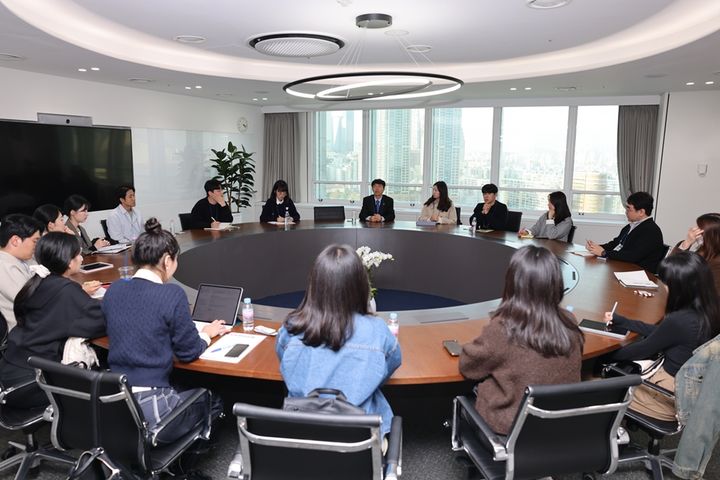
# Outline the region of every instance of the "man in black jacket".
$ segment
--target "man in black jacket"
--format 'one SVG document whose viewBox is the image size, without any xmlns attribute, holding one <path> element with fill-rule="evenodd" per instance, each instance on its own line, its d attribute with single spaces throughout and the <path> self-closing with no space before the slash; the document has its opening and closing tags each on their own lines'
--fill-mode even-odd
<svg viewBox="0 0 720 480">
<path fill-rule="evenodd" d="M 631 222 L 621 230 L 618 236 L 608 243 L 600 245 L 590 240 L 587 241 L 586 247 L 588 251 L 599 257 L 634 263 L 653 273 L 657 272 L 657 266 L 666 253 L 666 248 L 663 243 L 663 237 L 660 229 L 650 216 L 652 212 L 654 200 L 652 196 L 645 192 L 637 192 L 630 195 L 627 200 L 626 211 L 626 217 Z"/>
<path fill-rule="evenodd" d="M 194 229 L 209 228 L 218 228 L 221 222 L 229 223 L 233 221 L 232 213 L 223 193 L 222 185 L 217 179 L 212 179 L 205 182 L 204 188 L 206 192 L 207 196 L 199 200 L 194 206 L 191 212 L 191 224 L 190 228 Z"/>
<path fill-rule="evenodd" d="M 374 179 L 371 184 L 371 186 L 374 194 L 363 198 L 363 204 L 359 216 L 360 221 L 377 222 L 391 222 L 395 220 L 394 203 L 392 198 L 383 194 L 386 184 L 384 180 L 380 179 Z"/>
</svg>

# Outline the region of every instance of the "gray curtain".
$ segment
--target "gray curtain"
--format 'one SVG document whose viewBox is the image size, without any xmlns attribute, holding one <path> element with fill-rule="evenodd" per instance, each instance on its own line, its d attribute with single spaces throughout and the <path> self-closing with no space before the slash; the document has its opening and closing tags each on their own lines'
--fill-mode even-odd
<svg viewBox="0 0 720 480">
<path fill-rule="evenodd" d="M 264 127 L 264 150 L 263 187 L 262 196 L 263 200 L 269 197 L 274 182 L 279 179 L 283 179 L 288 183 L 289 191 L 291 198 L 295 198 L 300 192 L 299 188 L 300 150 L 299 113 L 275 113 L 273 114 L 265 114 Z"/>
<path fill-rule="evenodd" d="M 642 105 L 640 106 L 620 106 L 618 120 L 617 152 L 620 193 L 623 201 L 631 194 L 640 191 L 652 193 L 654 176 L 658 114 L 658 105 Z"/>
</svg>

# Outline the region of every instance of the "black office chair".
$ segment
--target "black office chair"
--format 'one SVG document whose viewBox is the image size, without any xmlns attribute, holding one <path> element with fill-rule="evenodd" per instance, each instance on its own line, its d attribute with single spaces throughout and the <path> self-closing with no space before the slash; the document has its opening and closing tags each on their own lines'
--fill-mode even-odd
<svg viewBox="0 0 720 480">
<path fill-rule="evenodd" d="M 192 214 L 190 213 L 179 213 L 178 216 L 179 216 L 180 224 L 181 228 L 183 231 L 192 229 Z"/>
<path fill-rule="evenodd" d="M 457 225 L 462 225 L 461 218 L 461 207 L 455 207 L 456 211 L 457 221 Z"/>
<path fill-rule="evenodd" d="M 642 429 L 649 437 L 647 448 L 637 444 L 631 444 L 625 447 L 618 463 L 630 463 L 642 461 L 646 463 L 646 467 L 651 473 L 654 480 L 660 480 L 664 478 L 662 468 L 672 469 L 674 465 L 673 460 L 669 455 L 676 449 L 661 450 L 661 442 L 666 437 L 682 433 L 683 425 L 676 421 L 663 421 L 640 413 L 628 408 L 625 414 L 627 429 L 632 430 Z M 642 384 L 668 398 L 675 399 L 674 393 L 643 379 Z M 608 376 L 627 376 L 627 373 L 612 365 L 605 365 L 603 375 Z"/>
<path fill-rule="evenodd" d="M 504 230 L 512 232 L 519 232 L 520 228 L 522 216 L 522 212 L 512 211 L 508 211 L 507 216 L 506 224 Z"/>
<path fill-rule="evenodd" d="M 2 357 L 7 347 L 8 325 L 4 316 L 1 311 L 0 314 L 0 357 Z"/>
<path fill-rule="evenodd" d="M 32 380 L 22 384 L 6 388 L 0 388 L 0 427 L 13 431 L 21 430 L 26 438 L 24 444 L 9 441 L 10 445 L 3 454 L 4 461 L 0 462 L 0 473 L 19 464 L 21 464 L 14 479 L 18 480 L 26 478 L 34 464 L 41 460 L 55 461 L 67 464 L 69 470 L 75 459 L 50 448 L 39 448 L 35 435 L 36 431 L 48 423 L 49 419 L 46 415 L 46 406 L 26 409 L 8 406 L 8 400 L 12 403 L 12 398 L 19 395 L 26 389 L 34 386 L 36 381 Z"/>
<path fill-rule="evenodd" d="M 39 386 L 48 394 L 53 410 L 51 437 L 53 445 L 60 450 L 76 449 L 81 450 L 103 449 L 116 468 L 122 472 L 138 471 L 143 478 L 153 478 L 166 469 L 188 448 L 199 438 L 207 439 L 210 432 L 210 417 L 202 424 L 190 430 L 173 444 L 157 446 L 157 437 L 164 427 L 206 391 L 202 389 L 177 407 L 172 414 L 150 430 L 147 426 L 141 410 L 132 394 L 125 375 L 104 371 L 93 371 L 62 364 L 38 357 L 30 357 L 27 362 L 36 369 Z"/>
<path fill-rule="evenodd" d="M 113 245 L 118 244 L 119 242 L 111 238 L 110 234 L 109 233 L 107 225 L 107 220 L 105 219 L 100 220 L 100 221 L 105 238 L 108 241 Z"/>
<path fill-rule="evenodd" d="M 381 417 L 377 415 L 342 415 L 299 412 L 274 409 L 240 403 L 236 403 L 232 410 L 238 418 L 239 443 L 238 450 L 229 467 L 228 477 L 255 480 L 273 479 L 316 480 L 395 479 L 401 474 L 402 421 L 400 417 L 393 417 L 387 452 L 384 459 L 382 453 Z"/>
<path fill-rule="evenodd" d="M 315 206 L 314 209 L 314 221 L 345 221 L 345 212 L 343 206 Z"/>
<path fill-rule="evenodd" d="M 567 237 L 567 242 L 569 243 L 573 243 L 573 241 L 577 227 L 574 225 L 572 225 Z"/>
<path fill-rule="evenodd" d="M 632 396 L 632 388 L 640 383 L 641 377 L 632 376 L 571 384 L 559 385 L 528 386 L 508 436 L 496 434 L 475 409 L 475 397 L 461 396 L 455 398 L 452 431 L 452 445 L 454 451 L 464 451 L 486 480 L 541 478 L 545 476 L 597 471 L 607 473 L 615 472 L 618 460 L 617 430 Z M 592 478 L 592 474 L 585 474 L 586 478 Z"/>
</svg>

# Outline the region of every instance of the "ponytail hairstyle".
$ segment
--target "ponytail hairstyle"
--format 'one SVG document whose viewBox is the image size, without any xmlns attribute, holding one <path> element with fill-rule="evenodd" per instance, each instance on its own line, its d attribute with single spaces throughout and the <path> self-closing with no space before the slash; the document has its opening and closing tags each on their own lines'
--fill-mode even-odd
<svg viewBox="0 0 720 480">
<path fill-rule="evenodd" d="M 157 267 L 166 254 L 172 259 L 176 259 L 180 249 L 176 238 L 169 232 L 163 229 L 158 220 L 154 216 L 146 221 L 145 226 L 145 232 L 140 235 L 135 241 L 133 251 L 133 262 L 138 268 L 147 267 Z"/>
<path fill-rule="evenodd" d="M 62 232 L 49 232 L 40 238 L 35 248 L 35 257 L 39 264 L 45 267 L 50 272 L 47 274 L 62 275 L 68 270 L 70 263 L 81 251 L 80 242 L 76 236 Z M 26 304 L 46 276 L 36 273 L 28 280 L 16 296 L 14 303 L 14 312 L 19 326 L 23 325 Z"/>
<path fill-rule="evenodd" d="M 61 210 L 57 206 L 50 204 L 45 204 L 40 206 L 34 211 L 33 216 L 35 219 L 42 223 L 43 227 L 42 233 L 48 232 L 48 223 L 55 223 L 58 218 L 62 214 Z"/>
</svg>

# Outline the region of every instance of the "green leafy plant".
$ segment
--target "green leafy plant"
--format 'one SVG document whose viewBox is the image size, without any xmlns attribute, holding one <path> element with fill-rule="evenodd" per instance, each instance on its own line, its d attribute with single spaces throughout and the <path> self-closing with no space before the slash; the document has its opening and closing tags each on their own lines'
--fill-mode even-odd
<svg viewBox="0 0 720 480">
<path fill-rule="evenodd" d="M 254 179 L 255 167 L 253 157 L 254 153 L 248 153 L 242 144 L 240 150 L 230 141 L 226 148 L 219 150 L 211 149 L 216 158 L 210 158 L 210 161 L 217 174 L 214 178 L 221 182 L 229 205 L 235 205 L 235 211 L 239 211 L 239 209 L 251 206 L 251 200 L 254 193 Z"/>
</svg>

